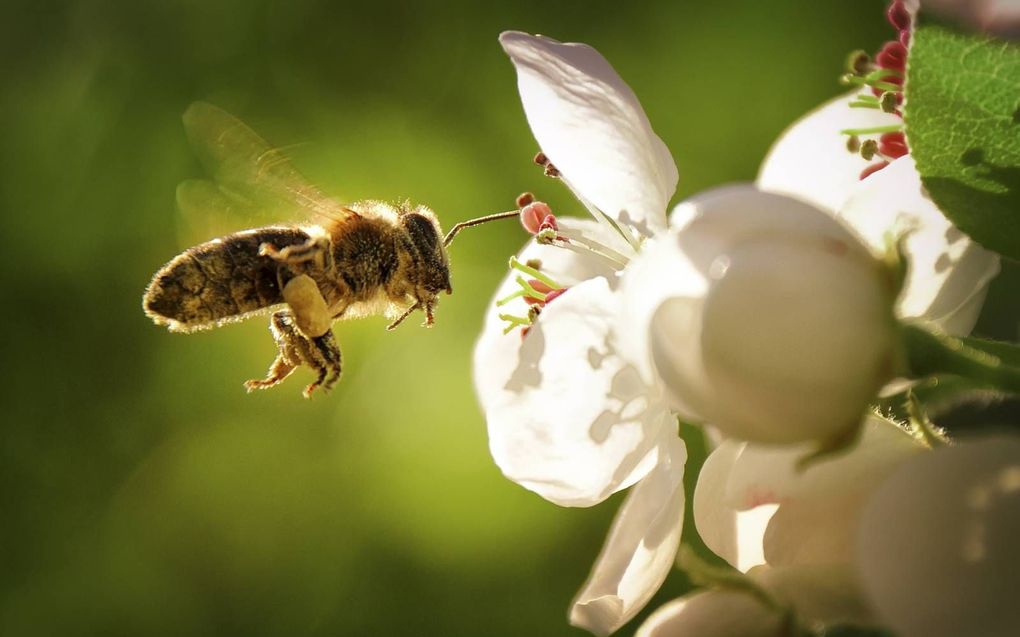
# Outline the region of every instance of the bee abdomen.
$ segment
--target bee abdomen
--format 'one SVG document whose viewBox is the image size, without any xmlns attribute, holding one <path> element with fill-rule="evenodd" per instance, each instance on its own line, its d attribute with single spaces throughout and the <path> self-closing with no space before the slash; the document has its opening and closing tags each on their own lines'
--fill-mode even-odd
<svg viewBox="0 0 1020 637">
<path fill-rule="evenodd" d="M 145 312 L 158 324 L 166 324 L 170 330 L 187 332 L 214 327 L 224 322 L 241 319 L 284 301 L 279 288 L 278 264 L 268 257 L 258 256 L 259 246 L 263 243 L 270 243 L 279 248 L 305 242 L 309 236 L 301 230 L 289 228 L 264 228 L 237 233 L 190 248 L 173 259 L 156 273 L 144 296 L 143 304 Z"/>
</svg>

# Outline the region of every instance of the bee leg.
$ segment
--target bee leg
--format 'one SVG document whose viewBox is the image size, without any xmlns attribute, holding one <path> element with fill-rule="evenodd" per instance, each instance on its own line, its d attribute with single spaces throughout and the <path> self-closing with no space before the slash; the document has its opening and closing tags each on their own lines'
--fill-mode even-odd
<svg viewBox="0 0 1020 637">
<path fill-rule="evenodd" d="M 289 280 L 283 288 L 282 293 L 283 298 L 290 308 L 294 320 L 299 330 L 308 337 L 317 337 L 328 333 L 333 320 L 326 303 L 318 286 L 312 278 L 306 274 L 300 274 Z"/>
<path fill-rule="evenodd" d="M 303 393 L 307 399 L 315 389 L 321 387 L 325 390 L 331 389 L 341 376 L 341 352 L 330 329 L 318 337 L 307 337 L 298 329 L 294 315 L 290 310 L 283 310 L 272 314 L 270 328 L 278 347 L 279 351 L 269 370 L 265 379 L 248 381 L 244 384 L 248 391 L 268 388 L 280 383 L 298 367 L 304 365 L 309 367 L 318 373 L 317 379 L 306 387 Z"/>
<path fill-rule="evenodd" d="M 301 265 L 316 260 L 321 267 L 330 267 L 332 258 L 329 239 L 325 237 L 311 237 L 302 244 L 292 245 L 279 249 L 270 243 L 262 243 L 259 248 L 259 255 L 268 257 L 283 264 L 290 265 Z"/>
</svg>

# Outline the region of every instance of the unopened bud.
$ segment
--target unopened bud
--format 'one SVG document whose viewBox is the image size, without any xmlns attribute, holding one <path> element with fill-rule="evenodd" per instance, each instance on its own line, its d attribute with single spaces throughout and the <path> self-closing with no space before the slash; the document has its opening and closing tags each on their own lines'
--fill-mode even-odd
<svg viewBox="0 0 1020 637">
<path fill-rule="evenodd" d="M 794 199 L 745 187 L 729 187 L 703 193 L 681 205 L 687 224 L 644 248 L 623 274 L 624 318 L 634 335 L 624 335 L 619 346 L 643 369 L 650 366 L 666 391 L 674 409 L 692 419 L 712 423 L 727 437 L 769 444 L 831 441 L 857 428 L 878 391 L 891 377 L 897 335 L 892 311 L 896 292 L 890 289 L 884 266 L 850 230 L 824 211 Z"/>
</svg>

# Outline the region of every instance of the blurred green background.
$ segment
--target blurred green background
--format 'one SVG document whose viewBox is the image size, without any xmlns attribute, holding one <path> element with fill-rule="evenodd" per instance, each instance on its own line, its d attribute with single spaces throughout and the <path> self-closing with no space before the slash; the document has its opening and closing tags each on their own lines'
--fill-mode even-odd
<svg viewBox="0 0 1020 637">
<path fill-rule="evenodd" d="M 262 375 L 275 352 L 264 318 L 192 336 L 171 335 L 142 316 L 141 295 L 153 272 L 182 248 L 173 190 L 179 181 L 202 174 L 181 130 L 180 115 L 192 100 L 208 99 L 241 117 L 275 145 L 288 146 L 298 168 L 328 192 L 343 198 L 409 199 L 430 204 L 446 223 L 507 208 L 519 192 L 530 189 L 561 211 L 577 209 L 568 195 L 530 163 L 536 149 L 518 102 L 514 72 L 495 40 L 501 29 L 520 29 L 595 45 L 642 98 L 654 127 L 673 151 L 681 176 L 678 198 L 723 182 L 752 179 L 768 145 L 794 118 L 842 89 L 835 83 L 847 51 L 876 48 L 889 35 L 880 0 L 849 2 L 806 0 L 645 3 L 521 1 L 512 3 L 264 1 L 118 2 L 6 2 L 0 26 L 2 268 L 4 425 L 0 463 L 0 635 L 569 635 L 565 610 L 597 555 L 618 499 L 591 510 L 560 509 L 504 479 L 488 455 L 485 430 L 471 387 L 470 353 L 489 295 L 526 236 L 511 222 L 465 232 L 452 251 L 456 295 L 443 300 L 432 331 L 410 324 L 387 334 L 382 317 L 337 325 L 346 375 L 333 392 L 305 402 L 299 395 L 308 372 L 271 391 L 246 396 L 241 381 Z M 1016 338 L 1007 283 L 995 287 L 981 329 L 989 334 Z M 674 574 L 649 609 L 685 590 L 683 576 Z"/>
</svg>

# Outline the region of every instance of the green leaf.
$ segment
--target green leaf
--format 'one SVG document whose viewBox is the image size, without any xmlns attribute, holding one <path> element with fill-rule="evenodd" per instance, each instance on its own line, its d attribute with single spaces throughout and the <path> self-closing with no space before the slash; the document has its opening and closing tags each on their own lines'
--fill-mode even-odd
<svg viewBox="0 0 1020 637">
<path fill-rule="evenodd" d="M 962 337 L 960 340 L 967 346 L 997 357 L 1001 360 L 1003 364 L 1015 367 L 1020 368 L 1020 344 L 973 337 Z"/>
<path fill-rule="evenodd" d="M 933 200 L 956 226 L 987 248 L 1020 261 L 1020 46 L 976 36 L 964 36 L 936 26 L 921 26 L 914 32 L 905 85 L 905 119 L 908 143 L 923 182 Z"/>
<path fill-rule="evenodd" d="M 905 371 L 908 377 L 915 378 L 951 374 L 982 383 L 985 387 L 1020 395 L 1020 367 L 1014 366 L 1015 348 L 1009 344 L 974 339 L 970 342 L 984 349 L 975 347 L 955 337 L 930 331 L 920 324 L 902 323 L 899 329 L 905 351 L 907 367 Z"/>
</svg>

